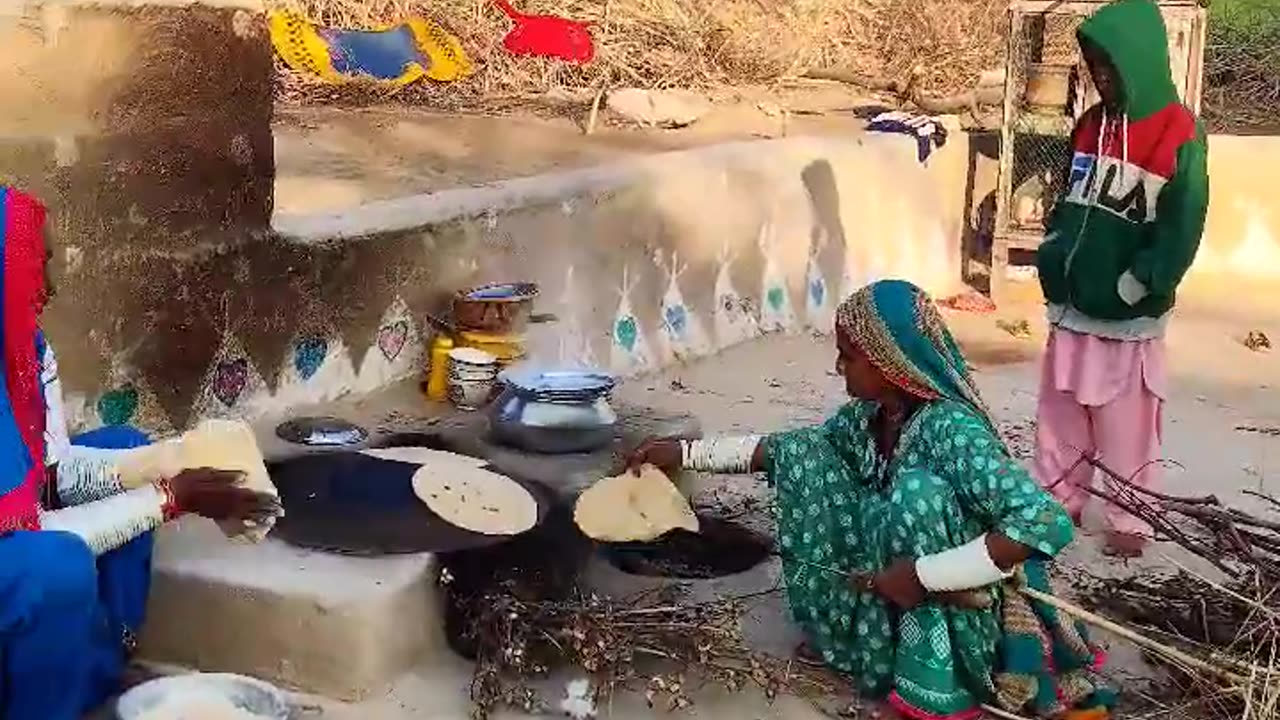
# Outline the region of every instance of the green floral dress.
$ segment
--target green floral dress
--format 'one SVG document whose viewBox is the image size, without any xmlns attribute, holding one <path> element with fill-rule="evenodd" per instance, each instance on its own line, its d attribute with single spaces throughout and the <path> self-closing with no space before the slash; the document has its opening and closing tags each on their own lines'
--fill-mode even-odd
<svg viewBox="0 0 1280 720">
<path fill-rule="evenodd" d="M 780 549 L 791 610 L 829 666 L 850 674 L 864 693 L 877 698 L 889 697 L 896 707 L 917 718 L 967 716 L 994 699 L 1046 713 L 1057 713 L 1094 694 L 1095 686 L 1082 674 L 1092 663 L 1091 653 L 1076 625 L 1063 622 L 1046 607 L 1030 607 L 1017 592 L 1017 603 L 1003 601 L 1006 594 L 1000 586 L 992 586 L 993 608 L 982 610 L 957 608 L 928 602 L 907 612 L 891 608 L 877 595 L 852 589 L 846 576 L 834 574 L 829 567 L 874 574 L 898 558 L 914 558 L 957 547 L 990 530 L 1032 548 L 1042 559 L 1055 555 L 1073 539 L 1073 524 L 1064 510 L 1011 458 L 982 415 L 966 402 L 941 399 L 925 403 L 906 424 L 892 459 L 882 459 L 868 426 L 878 406 L 860 401 L 849 404 L 823 425 L 772 435 L 766 440 L 769 480 L 776 486 Z M 1037 584 L 1047 584 L 1042 567 L 1027 564 Z M 1063 671 L 1074 673 L 1072 683 L 1060 685 Z M 1025 627 L 1009 634 L 1010 620 Z"/>
</svg>

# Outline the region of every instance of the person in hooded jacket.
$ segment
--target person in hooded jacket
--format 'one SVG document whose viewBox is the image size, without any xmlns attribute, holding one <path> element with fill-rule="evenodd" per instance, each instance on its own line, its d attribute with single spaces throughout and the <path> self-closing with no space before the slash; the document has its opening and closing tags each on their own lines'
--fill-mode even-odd
<svg viewBox="0 0 1280 720">
<path fill-rule="evenodd" d="M 1095 467 L 1080 460 L 1083 453 L 1100 459 L 1107 467 L 1147 488 L 1156 483 L 1161 449 L 1162 408 L 1167 388 L 1164 336 L 1179 285 L 1195 257 L 1204 227 L 1209 191 L 1206 136 L 1199 119 L 1181 102 L 1172 76 L 1166 28 L 1159 7 L 1150 0 L 1118 0 L 1098 11 L 1078 28 L 1078 40 L 1101 101 L 1081 117 L 1072 134 L 1073 156 L 1066 189 L 1048 219 L 1046 236 L 1038 252 L 1037 264 L 1050 325 L 1039 396 L 1034 475 L 1061 501 L 1078 525 L 1088 500 Z M 1107 509 L 1108 551 L 1125 556 L 1140 556 L 1152 533 L 1149 525 L 1110 505 Z"/>
</svg>

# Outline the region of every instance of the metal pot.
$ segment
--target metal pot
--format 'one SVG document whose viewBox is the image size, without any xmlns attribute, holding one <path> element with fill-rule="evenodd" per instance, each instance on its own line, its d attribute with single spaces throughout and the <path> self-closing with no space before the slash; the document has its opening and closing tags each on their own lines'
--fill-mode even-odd
<svg viewBox="0 0 1280 720">
<path fill-rule="evenodd" d="M 523 368 L 514 368 L 502 373 L 499 379 L 501 389 L 489 412 L 492 433 L 498 442 L 527 451 L 546 454 L 591 452 L 607 445 L 614 439 L 617 417 L 609 403 L 609 396 L 617 380 L 607 373 L 588 370 L 554 370 Z"/>
<path fill-rule="evenodd" d="M 530 321 L 534 301 L 538 294 L 538 286 L 528 282 L 490 284 L 459 291 L 453 299 L 453 321 L 459 330 L 470 330 L 503 335 L 523 332 Z"/>
</svg>

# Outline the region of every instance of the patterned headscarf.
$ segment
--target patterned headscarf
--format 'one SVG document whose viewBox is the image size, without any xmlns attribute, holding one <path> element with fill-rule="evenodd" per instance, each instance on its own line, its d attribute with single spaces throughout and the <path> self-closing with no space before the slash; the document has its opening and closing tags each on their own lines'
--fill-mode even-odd
<svg viewBox="0 0 1280 720">
<path fill-rule="evenodd" d="M 3 272 L 0 276 L 0 349 L 4 380 L 0 385 L 0 533 L 23 529 L 38 529 L 38 498 L 44 472 L 43 434 L 45 413 L 41 391 L 37 350 L 37 314 L 45 292 L 43 265 L 45 253 L 43 234 L 46 212 L 44 206 L 32 196 L 0 185 L 0 254 L 3 258 Z"/>
<path fill-rule="evenodd" d="M 911 395 L 926 400 L 948 399 L 967 403 L 973 407 L 994 427 L 989 413 L 960 350 L 933 302 L 924 291 L 910 282 L 899 280 L 882 280 L 863 287 L 842 303 L 836 311 L 836 326 L 866 354 L 874 366 L 892 383 Z"/>
</svg>

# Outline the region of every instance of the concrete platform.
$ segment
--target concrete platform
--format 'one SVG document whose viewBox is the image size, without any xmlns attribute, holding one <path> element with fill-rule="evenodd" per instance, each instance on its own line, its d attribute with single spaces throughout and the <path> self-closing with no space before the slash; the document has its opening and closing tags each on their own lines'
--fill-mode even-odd
<svg viewBox="0 0 1280 720">
<path fill-rule="evenodd" d="M 299 549 L 271 539 L 257 546 L 228 542 L 213 524 L 200 518 L 186 518 L 163 529 L 158 538 L 148 616 L 141 641 L 142 659 L 153 663 L 251 675 L 304 692 L 352 702 L 380 694 L 409 669 L 455 662 L 443 636 L 443 600 L 436 585 L 439 561 L 431 554 L 362 558 Z M 699 424 L 687 414 L 660 412 L 636 406 L 619 407 L 620 433 L 614 445 L 596 453 L 561 456 L 532 456 L 487 442 L 487 422 L 481 413 L 461 413 L 441 405 L 429 405 L 405 385 L 375 396 L 308 408 L 298 414 L 338 415 L 369 428 L 371 446 L 394 434 L 420 432 L 444 442 L 453 451 L 488 459 L 502 472 L 544 483 L 564 502 L 571 502 L 579 490 L 613 470 L 623 450 L 649 435 L 697 435 Z M 274 437 L 275 420 L 256 427 L 264 454 L 275 461 L 309 451 Z"/>
<path fill-rule="evenodd" d="M 144 660 L 193 668 L 249 674 L 298 690 L 352 702 L 378 693 L 404 672 L 446 651 L 437 594 L 435 558 L 429 554 L 378 558 L 358 558 L 301 550 L 270 539 L 258 546 L 228 542 L 213 524 L 201 518 L 186 518 L 165 528 L 158 539 L 147 619 L 140 645 Z"/>
</svg>

